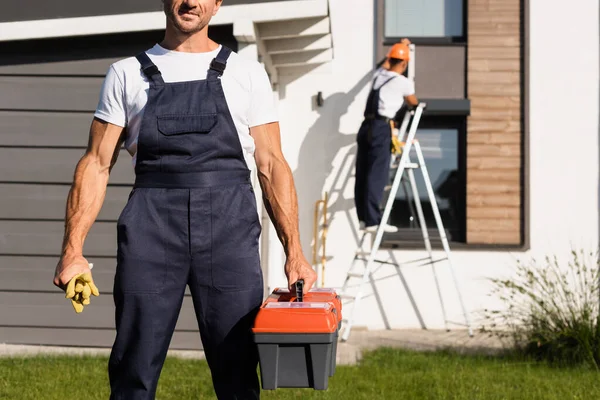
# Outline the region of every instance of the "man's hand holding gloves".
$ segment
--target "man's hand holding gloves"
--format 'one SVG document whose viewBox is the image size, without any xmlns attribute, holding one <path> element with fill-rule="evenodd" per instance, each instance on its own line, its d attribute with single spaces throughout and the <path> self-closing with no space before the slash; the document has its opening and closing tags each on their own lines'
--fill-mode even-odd
<svg viewBox="0 0 600 400">
<path fill-rule="evenodd" d="M 89 305 L 91 300 L 91 296 L 99 296 L 99 291 L 92 278 L 91 269 L 94 265 L 89 263 L 82 257 L 77 257 L 71 260 L 62 259 L 57 266 L 54 280 L 54 284 L 64 290 L 66 294 L 66 298 L 71 300 L 72 305 L 76 313 L 81 313 L 85 306 Z"/>
<path fill-rule="evenodd" d="M 99 292 L 98 289 L 94 283 L 92 277 L 91 272 L 87 273 L 78 274 L 69 281 L 66 291 L 66 298 L 70 299 L 74 308 L 77 313 L 82 313 L 84 306 L 89 305 L 91 295 L 99 296 Z"/>
</svg>

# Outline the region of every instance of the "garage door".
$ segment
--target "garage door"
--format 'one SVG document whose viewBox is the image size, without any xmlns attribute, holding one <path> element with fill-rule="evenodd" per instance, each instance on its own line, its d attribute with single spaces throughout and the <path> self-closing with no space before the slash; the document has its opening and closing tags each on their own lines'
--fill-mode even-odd
<svg viewBox="0 0 600 400">
<path fill-rule="evenodd" d="M 101 83 L 110 63 L 148 48 L 161 39 L 162 32 L 140 33 L 5 43 L 0 46 L 0 343 L 55 345 L 111 346 L 114 336 L 114 306 L 112 300 L 112 283 L 115 271 L 116 221 L 129 193 L 134 177 L 129 154 L 123 150 L 110 178 L 105 204 L 86 241 L 84 254 L 94 265 L 94 276 L 102 295 L 81 314 L 76 316 L 70 304 L 52 283 L 53 272 L 59 257 L 64 223 L 65 202 L 76 163 L 82 155 L 87 143 L 89 127 L 96 104 Z M 187 294 L 171 345 L 176 349 L 201 349 L 191 300 Z M 218 26 L 211 31 L 212 38 L 236 49 L 231 26 Z"/>
</svg>

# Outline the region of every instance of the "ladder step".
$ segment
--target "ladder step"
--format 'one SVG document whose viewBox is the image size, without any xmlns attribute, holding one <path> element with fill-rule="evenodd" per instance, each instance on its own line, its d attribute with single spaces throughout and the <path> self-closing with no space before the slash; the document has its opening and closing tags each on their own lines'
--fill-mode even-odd
<svg viewBox="0 0 600 400">
<path fill-rule="evenodd" d="M 374 259 L 373 261 L 374 263 L 392 265 L 399 266 L 400 264 L 388 261 Z M 357 258 L 362 261 L 368 262 L 368 259 L 366 258 Z"/>
<path fill-rule="evenodd" d="M 410 162 L 412 163 L 406 163 L 405 165 L 405 169 L 415 169 L 419 168 L 419 164 L 418 163 L 414 163 Z M 392 165 L 391 169 L 397 169 L 399 168 L 399 164 L 396 164 Z"/>
<path fill-rule="evenodd" d="M 356 295 L 340 294 L 339 293 L 339 297 L 343 299 L 355 299 L 356 297 Z"/>
<path fill-rule="evenodd" d="M 353 277 L 362 278 L 363 276 L 363 274 L 361 273 L 354 273 L 350 272 L 346 274 L 348 275 L 346 276 Z"/>
</svg>

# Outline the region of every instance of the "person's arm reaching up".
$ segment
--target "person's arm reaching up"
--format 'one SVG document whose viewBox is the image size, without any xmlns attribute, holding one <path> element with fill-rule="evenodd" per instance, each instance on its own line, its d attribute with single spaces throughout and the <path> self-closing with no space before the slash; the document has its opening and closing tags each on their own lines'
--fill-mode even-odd
<svg viewBox="0 0 600 400">
<path fill-rule="evenodd" d="M 305 292 L 311 289 L 317 278 L 316 273 L 310 265 L 303 254 L 300 241 L 298 215 L 298 202 L 291 170 L 283 155 L 281 147 L 279 123 L 273 122 L 250 128 L 250 133 L 254 139 L 256 148 L 255 156 L 258 172 L 258 176 L 264 199 L 265 207 L 273 223 L 286 255 L 285 271 L 290 288 L 298 279 L 303 279 Z"/>
<path fill-rule="evenodd" d="M 415 94 L 411 94 L 413 95 L 404 96 L 404 100 L 408 106 L 415 107 L 419 104 L 419 102 Z"/>
<path fill-rule="evenodd" d="M 61 252 L 61 256 L 55 271 L 54 284 L 64 290 L 69 281 L 75 276 L 82 273 L 90 272 L 88 262 L 83 256 L 83 249 L 84 241 L 102 206 L 105 196 L 110 171 L 117 159 L 123 136 L 124 128 L 100 120 L 95 118 L 91 125 L 88 146 L 83 156 L 78 163 L 75 171 L 73 183 L 67 199 L 64 237 Z"/>
</svg>

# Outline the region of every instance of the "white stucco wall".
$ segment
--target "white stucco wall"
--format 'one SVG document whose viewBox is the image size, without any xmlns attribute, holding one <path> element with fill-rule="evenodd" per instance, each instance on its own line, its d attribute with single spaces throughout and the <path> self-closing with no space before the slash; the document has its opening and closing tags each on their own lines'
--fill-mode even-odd
<svg viewBox="0 0 600 400">
<path fill-rule="evenodd" d="M 489 296 L 488 278 L 510 273 L 518 260 L 553 254 L 565 257 L 572 247 L 594 250 L 598 244 L 599 98 L 599 7 L 598 0 L 573 0 L 568 7 L 560 0 L 531 0 L 529 32 L 530 44 L 529 116 L 530 182 L 531 250 L 527 252 L 483 251 L 453 251 L 455 270 L 461 281 L 466 304 L 474 320 L 478 312 L 496 301 Z M 345 181 L 353 161 L 355 135 L 361 121 L 372 65 L 373 43 L 373 2 L 365 0 L 330 0 L 335 60 L 304 75 L 293 71 L 280 76 L 279 100 L 284 151 L 294 173 L 299 196 L 301 233 L 304 250 L 310 261 L 311 252 L 313 204 L 326 191 L 330 192 L 330 212 L 333 219 L 329 230 L 326 286 L 337 287 L 342 283 L 356 247 L 357 224 L 353 202 L 353 177 Z M 400 277 L 393 267 L 381 267 L 375 274 L 383 308 L 378 307 L 374 296 L 363 300 L 356 324 L 371 328 L 443 328 L 443 320 L 430 267 L 407 263 L 427 256 L 422 251 L 395 251 L 394 256 L 403 264 Z M 452 321 L 463 322 L 446 263 L 438 266 L 448 316 Z M 269 286 L 286 284 L 276 259 L 270 267 Z M 322 108 L 315 107 L 313 97 L 321 90 L 326 101 Z"/>
</svg>

